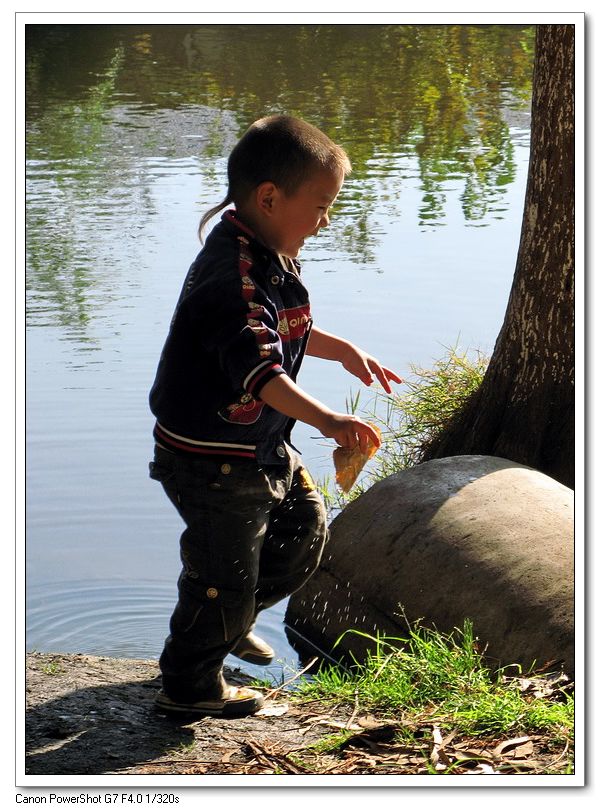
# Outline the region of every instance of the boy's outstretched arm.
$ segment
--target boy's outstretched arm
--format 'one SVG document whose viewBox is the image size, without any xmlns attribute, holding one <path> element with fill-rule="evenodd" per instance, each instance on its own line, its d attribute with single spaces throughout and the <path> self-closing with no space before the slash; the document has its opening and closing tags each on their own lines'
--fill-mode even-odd
<svg viewBox="0 0 600 811">
<path fill-rule="evenodd" d="M 335 439 L 339 446 L 352 448 L 359 444 L 362 451 L 366 452 L 369 437 L 378 448 L 380 440 L 373 428 L 367 423 L 352 415 L 334 412 L 305 392 L 284 373 L 269 380 L 260 390 L 259 398 L 273 408 L 289 417 L 306 423 L 316 428 L 326 437 Z"/>
<path fill-rule="evenodd" d="M 339 361 L 347 371 L 359 378 L 366 385 L 370 385 L 377 377 L 387 394 L 391 393 L 390 381 L 402 383 L 402 379 L 393 371 L 384 367 L 373 357 L 347 340 L 326 332 L 313 326 L 307 348 L 307 354 L 325 359 Z"/>
</svg>

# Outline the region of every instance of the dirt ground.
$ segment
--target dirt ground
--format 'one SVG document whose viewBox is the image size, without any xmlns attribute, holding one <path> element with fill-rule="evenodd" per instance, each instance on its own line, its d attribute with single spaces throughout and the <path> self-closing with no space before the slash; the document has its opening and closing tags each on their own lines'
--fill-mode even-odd
<svg viewBox="0 0 600 811">
<path fill-rule="evenodd" d="M 32 775 L 110 775 L 363 774 L 529 774 L 560 773 L 570 754 L 562 743 L 534 735 L 507 740 L 461 740 L 429 723 L 417 730 L 412 726 L 410 743 L 400 743 L 401 719 L 376 718 L 361 713 L 356 706 L 324 706 L 318 702 L 292 701 L 287 691 L 265 689 L 265 707 L 255 716 L 224 721 L 216 718 L 174 719 L 155 713 L 152 700 L 160 684 L 157 662 L 73 654 L 32 653 L 28 654 L 26 676 L 25 773 Z M 238 670 L 225 674 L 232 683 L 248 683 L 248 678 Z M 338 744 L 334 749 L 323 744 L 336 737 Z M 339 746 L 341 732 L 348 738 Z"/>
<path fill-rule="evenodd" d="M 26 739 L 25 773 L 40 775 L 113 774 L 192 774 L 307 773 L 286 757 L 290 750 L 308 747 L 333 730 L 320 724 L 318 707 L 312 702 L 303 708 L 290 705 L 285 696 L 265 689 L 266 703 L 260 715 L 224 721 L 216 718 L 174 719 L 157 713 L 153 707 L 153 698 L 160 685 L 157 662 L 73 654 L 36 653 L 27 654 L 25 735 Z M 229 682 L 243 684 L 250 680 L 237 670 L 226 673 Z M 329 722 L 330 713 L 321 721 Z M 336 726 L 344 726 L 341 717 Z"/>
</svg>

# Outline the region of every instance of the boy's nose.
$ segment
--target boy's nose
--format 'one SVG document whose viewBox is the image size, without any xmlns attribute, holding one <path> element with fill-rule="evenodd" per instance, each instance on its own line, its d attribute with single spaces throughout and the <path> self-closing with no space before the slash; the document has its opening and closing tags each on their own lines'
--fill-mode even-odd
<svg viewBox="0 0 600 811">
<path fill-rule="evenodd" d="M 321 228 L 329 226 L 330 222 L 327 212 L 324 212 L 321 217 L 318 224 L 312 233 L 313 236 L 316 236 Z"/>
</svg>

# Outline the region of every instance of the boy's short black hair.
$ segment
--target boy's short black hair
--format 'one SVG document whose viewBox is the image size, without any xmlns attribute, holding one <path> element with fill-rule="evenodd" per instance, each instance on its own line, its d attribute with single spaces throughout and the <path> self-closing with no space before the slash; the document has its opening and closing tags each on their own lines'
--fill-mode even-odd
<svg viewBox="0 0 600 811">
<path fill-rule="evenodd" d="M 239 206 L 246 201 L 252 190 L 264 182 L 271 181 L 288 195 L 292 194 L 316 171 L 323 169 L 339 172 L 346 176 L 352 169 L 347 153 L 319 129 L 301 119 L 286 115 L 273 115 L 256 120 L 244 134 L 231 152 L 228 163 L 228 192 L 223 202 L 206 213 L 202 218 L 199 229 L 200 235 L 208 220 L 231 202 Z"/>
<path fill-rule="evenodd" d="M 351 171 L 350 162 L 344 150 L 316 127 L 300 119 L 285 115 L 274 115 L 255 121 L 242 137 L 231 153 L 228 164 L 228 180 L 232 198 L 236 202 L 242 202 L 254 188 L 266 181 L 271 181 L 288 194 L 293 194 L 298 188 L 317 169 L 327 169 L 347 174 Z"/>
</svg>

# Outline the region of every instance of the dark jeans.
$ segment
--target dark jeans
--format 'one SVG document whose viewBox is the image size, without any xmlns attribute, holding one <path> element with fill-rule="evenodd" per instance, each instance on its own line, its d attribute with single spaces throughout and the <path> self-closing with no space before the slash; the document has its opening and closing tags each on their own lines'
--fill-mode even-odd
<svg viewBox="0 0 600 811">
<path fill-rule="evenodd" d="M 260 467 L 252 460 L 221 461 L 208 458 L 190 458 L 174 454 L 156 446 L 154 462 L 150 463 L 150 477 L 159 481 L 186 524 L 180 543 L 182 569 L 178 582 L 178 600 L 170 621 L 170 630 L 160 660 L 164 691 L 174 700 L 189 701 L 218 694 L 221 689 L 221 671 L 224 658 L 251 629 L 259 611 L 276 603 L 301 587 L 318 566 L 327 535 L 326 514 L 322 501 L 296 452 L 287 446 L 288 467 Z"/>
</svg>

